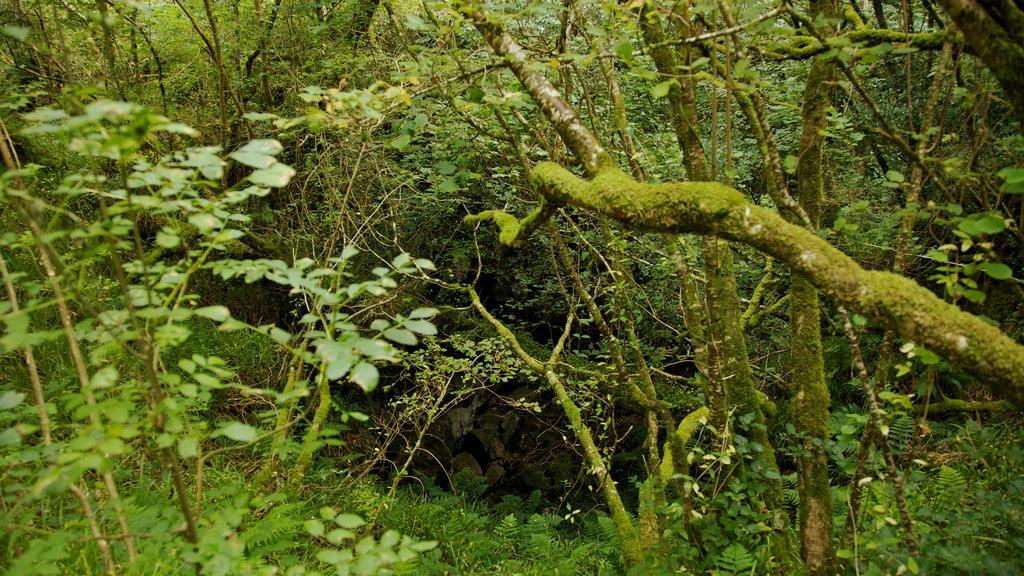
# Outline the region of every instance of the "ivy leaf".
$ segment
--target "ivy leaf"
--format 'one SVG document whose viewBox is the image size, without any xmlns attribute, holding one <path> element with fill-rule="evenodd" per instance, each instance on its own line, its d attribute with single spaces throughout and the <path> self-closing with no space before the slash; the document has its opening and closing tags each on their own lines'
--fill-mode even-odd
<svg viewBox="0 0 1024 576">
<path fill-rule="evenodd" d="M 259 430 L 252 426 L 240 422 L 234 421 L 225 426 L 217 431 L 216 436 L 225 436 L 233 440 L 240 442 L 247 443 L 255 441 L 259 435 Z"/>
<path fill-rule="evenodd" d="M 295 175 L 296 171 L 291 167 L 281 163 L 277 163 L 267 168 L 254 171 L 249 177 L 250 181 L 257 185 L 276 188 L 284 187 L 291 179 Z"/>
<path fill-rule="evenodd" d="M 375 389 L 379 380 L 379 371 L 373 364 L 364 361 L 358 363 L 352 371 L 351 379 L 367 393 Z"/>
</svg>

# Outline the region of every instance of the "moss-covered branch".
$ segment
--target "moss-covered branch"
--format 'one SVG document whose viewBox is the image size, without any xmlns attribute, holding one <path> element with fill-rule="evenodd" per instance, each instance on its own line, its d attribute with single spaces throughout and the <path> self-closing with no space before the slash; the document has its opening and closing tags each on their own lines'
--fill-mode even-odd
<svg viewBox="0 0 1024 576">
<path fill-rule="evenodd" d="M 632 228 L 655 232 L 709 234 L 746 244 L 786 264 L 793 270 L 806 276 L 815 287 L 832 300 L 862 314 L 878 324 L 945 357 L 1018 406 L 1024 406 L 1024 349 L 994 327 L 938 298 L 930 291 L 910 280 L 890 273 L 865 270 L 837 248 L 801 227 L 786 222 L 773 211 L 748 203 L 740 192 L 722 184 L 707 182 L 691 182 L 660 184 L 639 184 L 617 168 L 606 168 L 590 181 L 584 181 L 557 164 L 543 163 L 535 167 L 530 178 L 535 188 L 553 204 L 568 204 L 587 208 L 611 217 Z"/>
<path fill-rule="evenodd" d="M 837 47 L 856 45 L 863 47 L 869 47 L 892 43 L 896 48 L 915 48 L 921 50 L 940 50 L 950 35 L 954 37 L 953 43 L 959 45 L 964 43 L 963 34 L 942 30 L 908 34 L 894 30 L 870 28 L 858 28 L 836 37 L 828 43 L 822 43 L 812 36 L 795 36 L 785 44 L 773 44 L 761 50 L 761 54 L 768 60 L 796 60 L 807 59 Z"/>
<path fill-rule="evenodd" d="M 968 413 L 981 412 L 996 413 L 1008 411 L 1014 409 L 1013 404 L 1004 400 L 994 401 L 971 401 L 963 400 L 949 399 L 927 405 L 922 405 L 917 407 L 918 413 L 933 416 L 945 415 L 957 413 Z"/>
<path fill-rule="evenodd" d="M 499 228 L 499 240 L 502 244 L 516 248 L 522 247 L 539 226 L 549 221 L 555 208 L 541 197 L 538 207 L 529 215 L 520 221 L 516 217 L 501 210 L 489 210 L 473 215 L 466 216 L 463 221 L 467 223 L 483 222 L 490 220 Z"/>
</svg>

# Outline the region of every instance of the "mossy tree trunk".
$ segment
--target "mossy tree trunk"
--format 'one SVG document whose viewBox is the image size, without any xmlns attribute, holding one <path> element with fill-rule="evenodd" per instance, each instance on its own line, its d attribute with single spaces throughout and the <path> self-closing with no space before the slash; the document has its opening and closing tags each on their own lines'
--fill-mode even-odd
<svg viewBox="0 0 1024 576">
<path fill-rule="evenodd" d="M 824 375 L 818 292 L 805 276 L 795 273 L 791 279 L 790 314 L 790 327 L 792 363 L 792 424 L 802 439 L 801 453 L 797 456 L 801 553 L 810 575 L 824 575 L 830 573 L 833 557 L 831 543 L 832 501 L 828 470 L 828 458 L 823 446 L 828 434 L 830 396 Z M 818 226 L 823 193 L 822 152 L 828 109 L 831 105 L 830 87 L 835 75 L 835 65 L 831 58 L 819 55 L 814 58 L 805 88 L 802 113 L 803 121 L 797 169 L 797 199 L 814 229 Z M 832 0 L 810 0 L 810 14 L 832 19 L 836 16 L 836 7 Z"/>
</svg>

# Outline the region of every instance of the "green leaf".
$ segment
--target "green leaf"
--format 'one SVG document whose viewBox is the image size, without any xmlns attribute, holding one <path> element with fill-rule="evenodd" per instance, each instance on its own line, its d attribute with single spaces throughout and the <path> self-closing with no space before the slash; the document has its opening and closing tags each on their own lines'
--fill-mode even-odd
<svg viewBox="0 0 1024 576">
<path fill-rule="evenodd" d="M 944 252 L 940 250 L 934 249 L 929 249 L 927 253 L 927 257 L 935 261 L 944 263 L 949 261 L 948 255 Z"/>
<path fill-rule="evenodd" d="M 281 163 L 277 163 L 267 168 L 254 171 L 249 177 L 250 181 L 257 185 L 275 188 L 280 188 L 285 186 L 291 179 L 295 175 L 296 171 L 291 167 Z"/>
<path fill-rule="evenodd" d="M 245 118 L 255 122 L 273 120 L 279 118 L 279 116 L 275 114 L 267 113 L 249 112 L 243 115 Z"/>
<path fill-rule="evenodd" d="M 910 573 L 916 576 L 919 572 L 919 567 L 916 561 L 913 557 L 908 557 L 907 568 Z"/>
<path fill-rule="evenodd" d="M 417 15 L 413 13 L 407 13 L 405 16 L 405 22 L 406 26 L 409 30 L 420 31 L 428 31 L 433 29 L 433 25 L 425 21 Z"/>
<path fill-rule="evenodd" d="M 176 231 L 166 226 L 157 232 L 155 241 L 161 248 L 172 249 L 176 247 L 180 244 L 180 238 Z"/>
<path fill-rule="evenodd" d="M 433 317 L 440 312 L 435 308 L 418 308 L 409 313 L 409 318 L 414 319 L 425 319 Z"/>
<path fill-rule="evenodd" d="M 1012 269 L 1005 264 L 993 262 L 985 262 L 979 265 L 979 269 L 980 269 L 993 279 L 1000 280 L 1006 280 L 1012 278 L 1013 274 Z"/>
<path fill-rule="evenodd" d="M 30 28 L 10 24 L 3 27 L 2 30 L 3 34 L 24 43 L 29 37 L 31 30 Z"/>
<path fill-rule="evenodd" d="M 977 218 L 976 223 L 977 229 L 981 232 L 988 234 L 996 234 L 1006 229 L 1006 222 L 1001 216 L 994 214 L 984 214 Z"/>
<path fill-rule="evenodd" d="M 402 134 L 390 142 L 390 146 L 395 149 L 401 151 L 405 149 L 411 142 L 412 136 L 408 134 Z"/>
<path fill-rule="evenodd" d="M 418 340 L 414 334 L 408 330 L 396 328 L 388 328 L 382 332 L 382 336 L 394 342 L 405 345 L 414 346 L 418 344 Z"/>
<path fill-rule="evenodd" d="M 443 161 L 438 163 L 436 168 L 439 174 L 444 175 L 450 175 L 456 172 L 457 167 L 449 161 Z"/>
<path fill-rule="evenodd" d="M 459 191 L 459 186 L 457 181 L 453 178 L 450 177 L 446 179 L 437 187 L 437 191 L 443 193 L 453 193 Z"/>
<path fill-rule="evenodd" d="M 366 523 L 360 516 L 353 514 L 346 513 L 344 514 L 339 514 L 332 520 L 340 527 L 354 530 L 366 524 Z"/>
<path fill-rule="evenodd" d="M 304 524 L 304 528 L 308 534 L 314 537 L 320 537 L 324 535 L 325 531 L 325 527 L 322 521 L 316 519 L 307 520 Z"/>
<path fill-rule="evenodd" d="M 1009 194 L 1019 194 L 1024 193 L 1024 168 L 1008 168 L 999 172 L 999 176 L 1005 180 L 1003 184 L 999 188 L 1001 192 Z"/>
<path fill-rule="evenodd" d="M 216 436 L 225 436 L 229 438 L 240 442 L 247 443 L 255 441 L 259 435 L 259 430 L 252 426 L 240 422 L 234 421 L 223 427 L 217 431 Z"/>
<path fill-rule="evenodd" d="M 404 327 L 419 334 L 426 335 L 437 335 L 437 328 L 431 323 L 423 320 L 408 320 L 403 323 Z"/>
<path fill-rule="evenodd" d="M 351 379 L 366 392 L 369 392 L 376 388 L 379 378 L 379 373 L 377 368 L 371 363 L 363 361 L 358 363 L 352 371 Z"/>
<path fill-rule="evenodd" d="M 26 396 L 22 393 L 18 393 L 11 390 L 7 390 L 0 397 L 0 410 L 5 411 L 10 410 L 20 405 Z"/>
<path fill-rule="evenodd" d="M 633 47 L 628 39 L 623 39 L 615 45 L 615 52 L 618 57 L 626 62 L 631 63 L 633 59 Z"/>
<path fill-rule="evenodd" d="M 209 234 L 214 231 L 220 229 L 223 225 L 223 221 L 212 214 L 208 213 L 201 213 L 199 214 L 195 214 L 189 217 L 188 221 L 199 230 L 202 234 Z"/>
<path fill-rule="evenodd" d="M 179 440 L 178 449 L 179 455 L 183 458 L 191 458 L 198 455 L 199 439 L 194 437 L 187 437 Z"/>
<path fill-rule="evenodd" d="M 792 175 L 796 173 L 797 168 L 799 160 L 797 156 L 791 154 L 786 156 L 783 163 L 785 172 Z"/>
<path fill-rule="evenodd" d="M 236 152 L 268 155 L 275 156 L 279 154 L 283 151 L 283 147 L 278 141 L 271 139 L 259 139 L 248 142 Z"/>
<path fill-rule="evenodd" d="M 672 85 L 676 80 L 667 80 L 669 81 L 662 82 L 654 86 L 651 90 L 652 95 L 656 98 L 662 98 L 668 95 Z"/>
<path fill-rule="evenodd" d="M 111 366 L 107 366 L 94 373 L 90 378 L 90 386 L 94 389 L 101 389 L 110 387 L 118 380 L 118 373 L 117 369 Z"/>
<path fill-rule="evenodd" d="M 223 322 L 230 318 L 230 311 L 226 306 L 210 306 L 199 308 L 194 311 L 195 315 L 212 320 L 216 322 Z"/>
<path fill-rule="evenodd" d="M 278 161 L 272 156 L 254 152 L 247 152 L 240 150 L 231 154 L 230 157 L 236 161 L 247 166 L 259 169 L 266 169 Z"/>
</svg>

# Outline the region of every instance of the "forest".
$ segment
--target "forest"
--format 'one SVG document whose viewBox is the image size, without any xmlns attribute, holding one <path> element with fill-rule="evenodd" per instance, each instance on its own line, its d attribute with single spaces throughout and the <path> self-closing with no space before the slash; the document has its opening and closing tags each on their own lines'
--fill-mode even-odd
<svg viewBox="0 0 1024 576">
<path fill-rule="evenodd" d="M 5 0 L 0 9 L 0 572 L 7 574 L 376 575 L 1009 575 L 1024 572 L 1024 2 L 1016 0 Z"/>
</svg>

